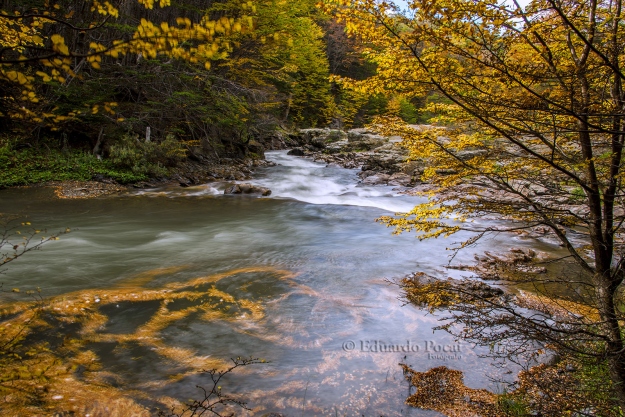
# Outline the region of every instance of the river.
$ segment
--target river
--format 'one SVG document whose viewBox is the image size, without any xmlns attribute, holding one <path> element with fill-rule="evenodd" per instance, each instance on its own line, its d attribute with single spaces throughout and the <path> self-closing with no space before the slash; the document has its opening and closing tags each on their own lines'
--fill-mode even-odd
<svg viewBox="0 0 625 417">
<path fill-rule="evenodd" d="M 419 372 L 443 365 L 465 372 L 465 383 L 472 388 L 500 389 L 489 377 L 498 377 L 500 370 L 478 355 L 486 351 L 455 341 L 445 332 L 432 332 L 439 318 L 419 308 L 401 305 L 399 288 L 389 283 L 417 270 L 439 277 L 463 275 L 445 268 L 451 254 L 446 248 L 466 235 L 419 242 L 412 233 L 393 237 L 391 230 L 375 222 L 376 217 L 410 209 L 420 198 L 400 195 L 390 187 L 358 187 L 357 170 L 330 167 L 278 151 L 266 155 L 278 165 L 259 170 L 253 182 L 273 190 L 271 197 L 223 196 L 225 184 L 215 183 L 188 188 L 168 187 L 88 200 L 52 200 L 50 188 L 33 188 L 1 190 L 0 213 L 16 215 L 49 232 L 70 228 L 72 232 L 11 263 L 3 278 L 6 287 L 41 288 L 42 294 L 91 304 L 104 317 L 98 327 L 82 333 L 89 341 L 84 348 L 96 354 L 103 370 L 115 375 L 115 385 L 122 390 L 147 393 L 147 397 L 197 398 L 196 385 L 209 385 L 195 371 L 214 365 L 219 366 L 236 356 L 264 358 L 267 362 L 239 369 L 221 382 L 223 392 L 243 394 L 253 415 L 277 411 L 288 416 L 337 415 L 435 416 L 436 412 L 414 409 L 403 404 L 409 390 L 398 363 L 405 362 Z M 461 253 L 454 262 L 470 263 L 474 253 L 513 246 L 530 247 L 537 243 L 499 235 Z M 453 349 L 453 354 L 441 355 L 441 351 Z"/>
</svg>

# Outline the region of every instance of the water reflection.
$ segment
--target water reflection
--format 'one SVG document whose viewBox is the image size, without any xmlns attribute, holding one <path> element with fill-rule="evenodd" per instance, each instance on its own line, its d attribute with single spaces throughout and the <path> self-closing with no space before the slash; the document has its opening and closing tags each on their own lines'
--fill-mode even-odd
<svg viewBox="0 0 625 417">
<path fill-rule="evenodd" d="M 442 365 L 465 372 L 467 386 L 496 389 L 489 378 L 500 372 L 478 356 L 481 350 L 462 345 L 460 358 L 433 355 L 425 347 L 453 345 L 455 341 L 445 333 L 432 333 L 437 317 L 398 301 L 399 289 L 385 282 L 418 270 L 441 277 L 463 272 L 446 270 L 451 240 L 440 239 L 420 242 L 411 235 L 391 236 L 389 230 L 373 221 L 380 215 L 411 208 L 419 199 L 399 195 L 389 187 L 357 187 L 355 171 L 324 167 L 316 163 L 278 153 L 269 155 L 280 165 L 262 172 L 256 182 L 273 190 L 272 198 L 223 197 L 219 183 L 195 188 L 165 188 L 118 197 L 89 200 L 51 200 L 45 189 L 2 190 L 0 212 L 27 216 L 30 222 L 50 231 L 67 227 L 77 230 L 39 251 L 14 262 L 3 280 L 8 287 L 41 287 L 45 296 L 55 296 L 52 307 L 56 315 L 81 326 L 75 337 L 83 340 L 70 350 L 82 372 L 67 375 L 73 381 L 59 392 L 69 408 L 80 402 L 75 391 L 105 384 L 110 401 L 132 408 L 143 398 L 160 399 L 164 404 L 198 396 L 195 385 L 205 383 L 196 371 L 226 365 L 233 356 L 255 356 L 270 362 L 244 369 L 224 380 L 224 390 L 243 396 L 258 415 L 271 411 L 294 415 L 437 415 L 404 406 L 408 389 L 398 362 L 405 362 L 418 372 Z M 480 247 L 461 253 L 454 262 L 471 263 L 474 253 L 509 246 L 536 246 L 536 242 L 496 236 Z M 376 343 L 419 346 L 419 351 L 375 351 L 363 348 Z M 348 341 L 354 343 L 354 349 L 346 349 Z"/>
</svg>

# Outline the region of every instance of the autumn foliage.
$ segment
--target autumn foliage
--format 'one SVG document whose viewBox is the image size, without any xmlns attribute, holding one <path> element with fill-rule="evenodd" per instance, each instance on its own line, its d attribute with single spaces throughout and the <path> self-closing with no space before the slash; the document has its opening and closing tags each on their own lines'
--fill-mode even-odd
<svg viewBox="0 0 625 417">
<path fill-rule="evenodd" d="M 317 11 L 312 1 L 304 0 L 290 4 L 277 0 L 248 1 L 236 0 L 172 4 L 168 1 L 91 1 L 65 0 L 58 2 L 34 1 L 0 3 L 0 23 L 4 36 L 0 45 L 0 124 L 18 140 L 8 146 L 76 148 L 108 158 L 110 150 L 125 136 L 147 138 L 158 144 L 168 138 L 180 141 L 181 147 L 201 160 L 244 156 L 259 149 L 256 140 L 275 131 L 293 126 L 322 126 L 329 123 L 335 108 L 330 89 L 328 63 L 324 48 L 321 24 L 325 17 Z"/>
<path fill-rule="evenodd" d="M 551 333 L 553 340 L 568 344 L 567 351 L 598 360 L 607 366 L 620 408 L 625 408 L 625 343 L 622 325 L 623 241 L 623 146 L 625 142 L 625 100 L 622 44 L 625 39 L 621 1 L 534 0 L 524 7 L 518 2 L 413 0 L 405 11 L 391 2 L 329 0 L 326 5 L 346 26 L 348 32 L 364 40 L 367 55 L 377 66 L 376 75 L 363 80 L 343 78 L 338 81 L 357 91 L 392 92 L 410 97 L 437 90 L 446 100 L 425 108 L 433 115 L 430 126 L 415 128 L 394 117 L 377 119 L 377 128 L 384 134 L 402 136 L 413 158 L 427 161 L 423 179 L 435 185 L 428 194 L 429 200 L 409 212 L 380 219 L 399 233 L 413 230 L 421 238 L 448 236 L 461 231 L 474 232 L 474 236 L 455 248 L 469 246 L 487 234 L 546 227 L 586 275 L 575 289 L 589 308 L 598 311 L 597 321 L 546 324 L 542 318 L 524 328 L 544 335 Z M 506 329 L 497 330 L 494 306 L 487 320 L 495 326 L 490 338 L 506 346 L 514 339 Z M 460 322 L 468 326 L 479 323 L 478 313 Z M 488 218 L 507 219 L 505 225 L 483 221 Z M 581 333 L 589 339 L 576 344 Z"/>
</svg>

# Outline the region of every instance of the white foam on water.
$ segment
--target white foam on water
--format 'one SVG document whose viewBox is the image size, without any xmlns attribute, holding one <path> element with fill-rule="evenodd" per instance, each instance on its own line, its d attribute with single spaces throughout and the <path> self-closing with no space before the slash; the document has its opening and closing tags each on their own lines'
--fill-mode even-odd
<svg viewBox="0 0 625 417">
<path fill-rule="evenodd" d="M 185 242 L 189 242 L 193 239 L 186 233 L 183 232 L 165 231 L 157 234 L 154 240 L 141 246 L 142 249 L 158 247 L 169 247 L 171 244 L 173 248 L 180 244 Z"/>
<path fill-rule="evenodd" d="M 164 196 L 173 198 L 178 197 L 201 197 L 222 195 L 225 188 L 225 183 L 210 183 L 208 184 L 204 184 L 182 188 L 182 187 L 174 189 L 161 188 L 141 190 L 134 193 L 134 195 L 141 196 L 156 197 L 160 197 Z"/>
<path fill-rule="evenodd" d="M 268 188 L 272 190 L 271 198 L 288 198 L 312 204 L 361 206 L 366 207 L 373 207 L 392 212 L 405 212 L 410 210 L 423 199 L 417 197 L 401 195 L 391 186 L 365 186 L 359 185 L 358 170 L 335 167 L 328 167 L 324 164 L 312 161 L 304 158 L 288 155 L 286 151 L 271 151 L 266 153 L 266 158 L 278 165 L 265 171 L 265 175 L 250 182 L 254 184 Z"/>
<path fill-rule="evenodd" d="M 347 169 L 336 166 L 330 166 L 297 156 L 287 155 L 287 151 L 270 151 L 265 153 L 267 160 L 277 163 L 276 167 L 270 167 L 260 170 L 256 178 L 252 180 L 237 181 L 240 183 L 249 183 L 271 189 L 272 193 L 269 198 L 291 199 L 317 205 L 334 205 L 372 207 L 395 213 L 408 211 L 424 199 L 418 197 L 402 195 L 392 186 L 361 186 L 357 169 Z M 222 196 L 230 182 L 217 182 L 188 187 L 171 187 L 140 190 L 133 194 L 138 196 L 175 198 L 182 197 L 203 197 Z"/>
</svg>

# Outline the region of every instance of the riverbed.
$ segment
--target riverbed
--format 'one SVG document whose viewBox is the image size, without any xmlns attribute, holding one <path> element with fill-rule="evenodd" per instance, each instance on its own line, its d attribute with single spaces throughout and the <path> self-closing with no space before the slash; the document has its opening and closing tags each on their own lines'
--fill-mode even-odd
<svg viewBox="0 0 625 417">
<path fill-rule="evenodd" d="M 259 169 L 253 183 L 273 190 L 269 197 L 223 195 L 226 183 L 213 183 L 192 187 L 165 187 L 88 200 L 54 200 L 51 189 L 41 188 L 1 190 L 0 211 L 52 233 L 69 227 L 73 231 L 10 264 L 3 280 L 7 288 L 40 288 L 44 296 L 89 302 L 105 319 L 90 333 L 82 333 L 90 341 L 83 348 L 95 353 L 104 371 L 114 374 L 117 388 L 152 398 L 167 397 L 183 401 L 200 395 L 195 386 L 208 384 L 196 371 L 214 365 L 226 365 L 231 357 L 259 357 L 267 362 L 241 368 L 221 381 L 222 391 L 241 396 L 253 411 L 238 411 L 236 415 L 260 415 L 274 411 L 289 416 L 337 415 L 356 416 L 435 416 L 435 412 L 410 408 L 403 404 L 409 389 L 398 363 L 406 363 L 418 372 L 442 365 L 465 372 L 465 384 L 472 388 L 502 389 L 491 380 L 502 376 L 501 370 L 480 356 L 486 350 L 456 341 L 446 333 L 431 331 L 439 323 L 437 316 L 401 302 L 399 289 L 393 282 L 417 270 L 441 278 L 466 274 L 446 268 L 451 253 L 445 249 L 469 236 L 462 234 L 421 242 L 412 234 L 393 236 L 390 229 L 375 222 L 376 217 L 409 210 L 422 199 L 385 186 L 359 187 L 357 171 L 332 167 L 277 151 L 266 154 L 277 166 Z M 470 264 L 476 252 L 505 250 L 509 247 L 536 247 L 537 242 L 498 235 L 460 253 L 453 262 Z"/>
</svg>

